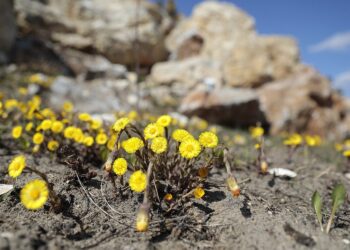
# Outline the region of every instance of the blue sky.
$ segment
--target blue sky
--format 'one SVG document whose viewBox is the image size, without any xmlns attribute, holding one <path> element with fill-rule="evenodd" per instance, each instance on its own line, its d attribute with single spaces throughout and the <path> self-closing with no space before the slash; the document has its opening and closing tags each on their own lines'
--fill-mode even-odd
<svg viewBox="0 0 350 250">
<path fill-rule="evenodd" d="M 301 50 L 301 58 L 303 62 L 314 66 L 323 74 L 332 78 L 336 87 L 342 89 L 346 95 L 350 96 L 350 0 L 227 0 L 224 2 L 230 2 L 242 9 L 255 18 L 257 31 L 262 34 L 280 34 L 291 35 L 297 39 Z M 197 0 L 175 0 L 179 10 L 186 15 L 190 15 L 194 6 L 203 1 Z"/>
</svg>

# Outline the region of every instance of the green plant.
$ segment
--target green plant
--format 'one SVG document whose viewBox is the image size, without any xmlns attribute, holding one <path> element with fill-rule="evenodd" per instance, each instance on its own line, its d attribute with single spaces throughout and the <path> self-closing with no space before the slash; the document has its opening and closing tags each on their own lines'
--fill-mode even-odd
<svg viewBox="0 0 350 250">
<path fill-rule="evenodd" d="M 332 210 L 326 228 L 326 233 L 329 233 L 335 215 L 340 206 L 344 203 L 346 195 L 346 191 L 344 185 L 342 184 L 337 184 L 334 188 L 332 192 L 331 199 L 332 197 Z M 321 231 L 324 231 L 322 223 L 322 199 L 318 191 L 315 191 L 312 197 L 312 205 L 314 209 L 319 223 L 321 228 Z"/>
</svg>

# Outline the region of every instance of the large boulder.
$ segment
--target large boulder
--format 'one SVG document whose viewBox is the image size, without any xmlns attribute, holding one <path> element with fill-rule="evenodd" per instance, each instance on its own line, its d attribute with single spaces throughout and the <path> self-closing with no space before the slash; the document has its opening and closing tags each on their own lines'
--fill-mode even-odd
<svg viewBox="0 0 350 250">
<path fill-rule="evenodd" d="M 157 63 L 152 70 L 150 81 L 160 84 L 164 83 L 162 75 L 164 73 L 158 69 L 172 66 L 177 68 L 182 67 L 182 71 L 178 72 L 182 77 L 181 81 L 185 84 L 191 83 L 193 79 L 192 75 L 187 74 L 188 69 L 182 66 L 189 64 L 187 61 L 193 62 L 194 58 L 206 58 L 205 60 L 210 61 L 214 64 L 220 73 L 221 84 L 236 87 L 257 87 L 267 82 L 285 77 L 292 73 L 296 68 L 299 62 L 299 51 L 295 40 L 289 37 L 279 36 L 261 36 L 256 33 L 254 19 L 232 4 L 208 1 L 198 5 L 194 11 L 192 17 L 182 20 L 166 39 L 167 47 L 171 53 L 170 57 L 173 61 Z M 202 64 L 202 60 L 196 60 Z"/>
<path fill-rule="evenodd" d="M 135 48 L 136 48 L 141 65 L 149 66 L 156 62 L 166 59 L 167 53 L 164 43 L 165 36 L 171 27 L 171 19 L 155 5 L 145 0 L 116 0 L 112 1 L 108 0 L 62 0 L 58 1 L 54 0 L 39 1 L 31 0 L 16 0 L 17 21 L 22 32 L 26 34 L 32 34 L 43 40 L 47 40 L 66 48 L 71 48 L 91 53 L 96 53 L 104 56 L 112 62 L 127 65 L 133 65 L 135 62 Z M 137 43 L 135 36 L 136 33 L 135 28 L 138 24 L 138 34 Z"/>
<path fill-rule="evenodd" d="M 13 0 L 1 0 L 0 3 L 0 64 L 8 62 L 7 61 L 7 55 L 12 47 L 16 36 L 16 21 L 14 13 L 13 2 Z"/>
<path fill-rule="evenodd" d="M 276 134 L 287 131 L 315 134 L 331 138 L 337 138 L 342 137 L 350 130 L 350 108 L 347 100 L 332 89 L 329 79 L 321 75 L 313 68 L 306 66 L 300 66 L 293 74 L 282 80 L 276 80 L 256 89 L 227 88 L 222 88 L 211 90 L 195 90 L 191 92 L 184 98 L 180 107 L 180 111 L 189 116 L 195 115 L 216 123 L 232 126 L 247 127 L 255 125 L 259 123 L 269 129 L 271 134 Z"/>
</svg>

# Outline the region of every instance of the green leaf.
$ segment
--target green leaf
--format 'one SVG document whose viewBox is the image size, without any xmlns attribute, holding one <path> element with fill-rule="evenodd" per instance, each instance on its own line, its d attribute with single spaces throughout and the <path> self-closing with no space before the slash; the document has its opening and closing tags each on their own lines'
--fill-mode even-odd
<svg viewBox="0 0 350 250">
<path fill-rule="evenodd" d="M 334 211 L 334 215 L 336 212 L 339 208 L 344 202 L 345 200 L 346 192 L 345 188 L 343 184 L 337 184 L 334 188 L 331 196 L 332 198 L 332 211 Z"/>
<path fill-rule="evenodd" d="M 326 229 L 326 232 L 329 233 L 335 215 L 340 206 L 344 203 L 346 194 L 346 192 L 345 188 L 343 184 L 337 184 L 334 188 L 331 196 L 332 198 L 332 210 L 331 215 L 328 221 Z"/>
<path fill-rule="evenodd" d="M 314 209 L 319 223 L 321 227 L 321 231 L 323 231 L 322 220 L 322 199 L 318 191 L 316 191 L 313 193 L 312 200 L 312 205 Z"/>
</svg>

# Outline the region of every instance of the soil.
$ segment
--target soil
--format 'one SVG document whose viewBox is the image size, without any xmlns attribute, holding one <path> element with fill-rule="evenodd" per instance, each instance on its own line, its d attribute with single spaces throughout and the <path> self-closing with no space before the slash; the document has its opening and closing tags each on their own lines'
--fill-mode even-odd
<svg viewBox="0 0 350 250">
<path fill-rule="evenodd" d="M 48 205 L 36 212 L 26 210 L 19 200 L 19 191 L 26 181 L 36 177 L 28 173 L 23 174 L 14 184 L 16 189 L 1 198 L 0 205 L 0 249 L 153 249 L 328 249 L 350 249 L 350 215 L 349 198 L 338 212 L 330 234 L 321 232 L 311 205 L 311 197 L 315 189 L 319 191 L 324 201 L 325 224 L 330 210 L 330 196 L 332 188 L 336 183 L 342 182 L 350 193 L 350 181 L 344 177 L 344 164 L 335 164 L 335 157 L 330 148 L 316 149 L 306 159 L 301 149 L 290 164 L 286 163 L 287 150 L 279 144 L 271 145 L 267 151 L 272 167 L 282 167 L 291 169 L 299 173 L 295 179 L 285 179 L 259 174 L 255 166 L 248 161 L 242 154 L 254 155 L 253 150 L 251 154 L 246 150 L 231 148 L 237 159 L 244 159 L 243 163 L 237 164 L 234 174 L 240 183 L 242 191 L 238 198 L 232 197 L 225 186 L 225 169 L 216 169 L 210 177 L 204 200 L 194 200 L 186 206 L 186 212 L 184 216 L 163 220 L 156 210 L 152 212 L 152 222 L 147 233 L 138 233 L 134 231 L 134 219 L 136 211 L 143 196 L 129 193 L 123 199 L 114 191 L 111 184 L 105 181 L 102 169 L 90 166 L 98 175 L 92 180 L 82 180 L 84 189 L 77 181 L 73 170 L 57 162 L 51 157 L 44 156 L 38 157 L 27 155 L 28 164 L 48 173 L 48 177 L 55 185 L 55 189 L 65 200 L 63 213 L 51 212 Z M 16 152 L 8 152 L 0 149 L 0 183 L 9 182 L 10 178 L 6 175 L 8 163 Z M 95 203 L 88 199 L 84 190 L 91 195 Z M 101 183 L 103 188 L 101 194 Z"/>
</svg>

